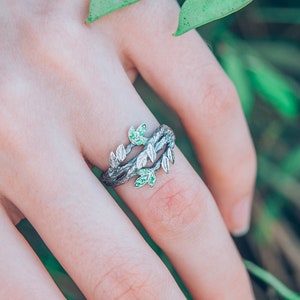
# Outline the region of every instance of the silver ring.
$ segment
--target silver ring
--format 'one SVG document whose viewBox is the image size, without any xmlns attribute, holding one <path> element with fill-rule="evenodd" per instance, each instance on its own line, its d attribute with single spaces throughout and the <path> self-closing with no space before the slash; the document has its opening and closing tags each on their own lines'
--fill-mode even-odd
<svg viewBox="0 0 300 300">
<path fill-rule="evenodd" d="M 134 176 L 138 176 L 135 182 L 135 187 L 141 187 L 148 183 L 152 187 L 156 181 L 156 171 L 161 168 L 167 173 L 169 173 L 170 163 L 174 163 L 174 154 L 173 150 L 175 145 L 175 136 L 173 131 L 166 125 L 162 125 L 157 128 L 149 138 L 145 137 L 144 135 L 147 129 L 146 124 L 142 124 L 136 129 L 131 126 L 128 132 L 128 137 L 130 142 L 126 147 L 122 144 L 118 146 L 115 153 L 113 152 L 110 153 L 109 164 L 110 166 L 107 171 L 102 174 L 101 181 L 108 186 L 117 186 L 126 182 Z M 127 157 L 135 146 L 143 146 L 141 152 L 130 159 Z"/>
</svg>

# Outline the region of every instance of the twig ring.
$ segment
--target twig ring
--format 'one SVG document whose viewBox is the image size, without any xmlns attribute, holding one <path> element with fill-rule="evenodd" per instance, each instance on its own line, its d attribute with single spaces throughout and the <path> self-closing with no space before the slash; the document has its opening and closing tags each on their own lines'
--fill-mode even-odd
<svg viewBox="0 0 300 300">
<path fill-rule="evenodd" d="M 146 124 L 142 124 L 136 129 L 131 126 L 128 132 L 128 137 L 130 142 L 126 147 L 122 144 L 118 146 L 115 153 L 111 151 L 109 161 L 110 166 L 107 171 L 102 174 L 101 181 L 108 186 L 115 186 L 123 184 L 133 177 L 138 176 L 135 182 L 135 187 L 141 187 L 148 183 L 152 187 L 156 181 L 156 171 L 161 168 L 167 173 L 169 173 L 170 163 L 174 163 L 174 154 L 173 150 L 175 145 L 175 136 L 172 130 L 168 126 L 164 125 L 159 126 L 153 133 L 151 137 L 148 138 L 144 136 L 147 128 Z M 137 146 L 143 146 L 142 151 L 138 154 L 126 162 L 126 160 L 132 149 Z"/>
</svg>

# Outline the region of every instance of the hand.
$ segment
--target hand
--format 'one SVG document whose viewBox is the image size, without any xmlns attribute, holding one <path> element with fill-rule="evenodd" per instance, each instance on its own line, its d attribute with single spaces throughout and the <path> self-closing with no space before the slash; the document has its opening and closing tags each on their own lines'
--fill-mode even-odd
<svg viewBox="0 0 300 300">
<path fill-rule="evenodd" d="M 248 227 L 255 172 L 255 156 L 253 147 L 235 90 L 198 34 L 194 31 L 177 38 L 171 36 L 177 25 L 178 7 L 174 0 L 152 1 L 146 0 L 105 17 L 88 26 L 84 24 L 88 9 L 88 1 L 79 0 L 57 1 L 27 0 L 16 3 L 6 0 L 0 3 L 0 102 L 0 189 L 1 193 L 0 218 L 0 231 L 2 246 L 0 251 L 1 281 L 0 297 L 6 299 L 56 299 L 62 296 L 33 252 L 14 226 L 24 215 L 30 221 L 54 254 L 78 285 L 88 299 L 184 299 L 183 295 L 168 271 L 92 173 L 89 166 L 94 165 L 104 170 L 108 168 L 109 153 L 121 143 L 127 143 L 127 128 L 146 122 L 150 132 L 158 126 L 157 121 L 139 97 L 132 84 L 138 72 L 177 113 L 193 143 L 206 177 L 206 186 L 188 163 L 179 150 L 175 149 L 176 162 L 169 175 L 159 172 L 155 187 L 136 189 L 131 181 L 115 189 L 141 221 L 151 236 L 167 255 L 195 299 L 253 299 L 248 277 L 226 227 L 233 233 L 240 233 Z"/>
</svg>

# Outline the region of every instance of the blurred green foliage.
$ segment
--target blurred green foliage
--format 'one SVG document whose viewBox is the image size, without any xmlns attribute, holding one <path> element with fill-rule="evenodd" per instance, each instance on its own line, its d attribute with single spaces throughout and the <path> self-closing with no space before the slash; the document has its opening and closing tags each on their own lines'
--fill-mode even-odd
<svg viewBox="0 0 300 300">
<path fill-rule="evenodd" d="M 288 286 L 299 292 L 300 288 L 300 252 L 299 231 L 300 195 L 300 117 L 299 113 L 300 101 L 300 1 L 261 1 L 254 2 L 239 13 L 226 19 L 199 29 L 200 33 L 205 37 L 224 69 L 235 84 L 254 140 L 258 156 L 258 171 L 256 192 L 253 210 L 252 229 L 246 237 L 237 242 L 242 254 L 274 274 Z M 257 299 L 281 299 L 270 286 L 254 281 L 255 290 Z"/>
<path fill-rule="evenodd" d="M 253 209 L 252 228 L 246 237 L 235 241 L 242 255 L 271 272 L 288 286 L 296 291 L 300 291 L 300 136 L 300 47 L 300 2 L 296 0 L 279 1 L 261 0 L 253 3 L 238 13 L 200 28 L 199 32 L 207 42 L 236 86 L 245 112 L 258 154 L 258 168 L 257 185 Z M 135 84 L 138 91 L 160 122 L 168 124 L 175 130 L 178 145 L 188 158 L 197 171 L 201 172 L 192 148 L 178 119 L 160 100 L 140 77 Z M 30 242 L 63 292 L 67 299 L 84 299 L 80 292 L 75 286 L 58 263 L 27 222 L 23 221 L 19 224 L 19 228 Z M 183 285 L 161 250 L 149 238 L 142 227 L 125 205 L 114 195 L 120 205 L 130 217 L 149 243 L 172 271 L 183 290 Z M 253 279 L 253 283 L 257 299 L 280 299 L 271 287 Z M 99 170 L 95 169 L 95 174 L 99 176 Z"/>
</svg>

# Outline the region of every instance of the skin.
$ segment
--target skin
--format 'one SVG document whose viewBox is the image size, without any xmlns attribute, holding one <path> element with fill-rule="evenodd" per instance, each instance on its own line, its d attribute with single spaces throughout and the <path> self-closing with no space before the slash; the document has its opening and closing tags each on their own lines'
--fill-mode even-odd
<svg viewBox="0 0 300 300">
<path fill-rule="evenodd" d="M 29 219 L 42 238 L 88 299 L 184 299 L 172 276 L 88 168 L 94 165 L 104 170 L 108 168 L 109 153 L 121 143 L 127 143 L 127 128 L 146 122 L 150 133 L 158 126 L 158 122 L 137 94 L 132 84 L 138 72 L 179 116 L 194 146 L 205 175 L 204 181 L 197 175 L 178 149 L 175 149 L 176 161 L 168 176 L 159 170 L 155 187 L 135 189 L 131 181 L 115 189 L 140 220 L 151 236 L 167 255 L 195 299 L 254 299 L 247 274 L 229 233 L 239 234 L 248 228 L 256 167 L 255 153 L 235 89 L 199 35 L 193 31 L 177 38 L 171 36 L 176 27 L 179 9 L 175 0 L 145 0 L 105 17 L 91 25 L 84 24 L 88 9 L 88 1 L 80 0 L 48 1 L 42 0 L 4 1 L 0 5 L 0 193 L 0 236 L 3 245 L 0 249 L 0 299 L 59 299 L 63 297 L 29 246 L 14 226 L 24 216 Z"/>
</svg>

